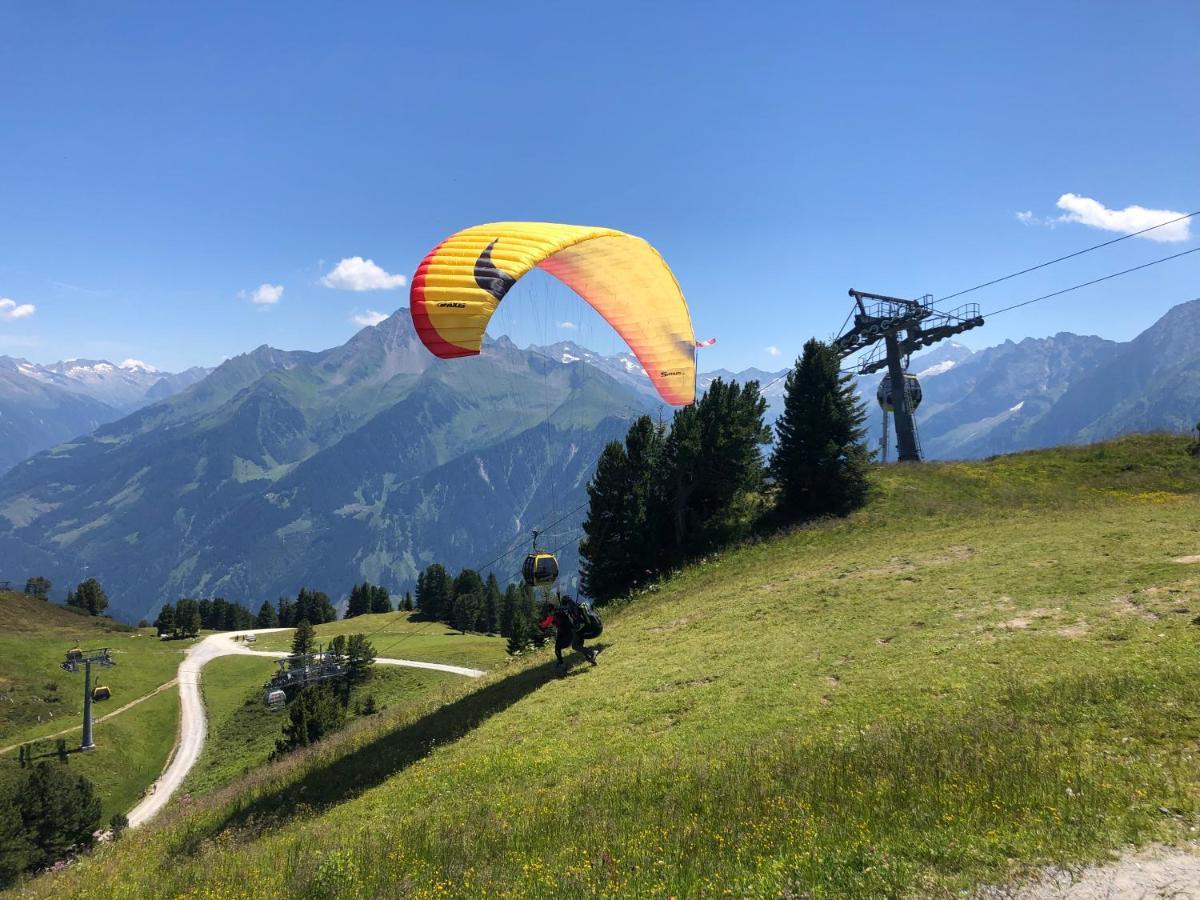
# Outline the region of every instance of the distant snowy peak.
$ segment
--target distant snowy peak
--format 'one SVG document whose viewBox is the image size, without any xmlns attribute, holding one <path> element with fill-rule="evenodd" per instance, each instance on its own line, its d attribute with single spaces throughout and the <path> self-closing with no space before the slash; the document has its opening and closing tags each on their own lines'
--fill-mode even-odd
<svg viewBox="0 0 1200 900">
<path fill-rule="evenodd" d="M 27 360 L 5 357 L 0 360 L 0 367 L 12 371 L 43 384 L 51 385 L 101 402 L 121 412 L 129 412 L 183 389 L 204 377 L 210 370 L 196 369 L 177 374 L 165 372 L 139 359 L 129 358 L 118 364 L 105 360 L 73 358 L 47 365 L 32 363 Z"/>
<path fill-rule="evenodd" d="M 970 349 L 952 340 L 947 340 L 937 344 L 927 352 L 917 355 L 910 361 L 909 370 L 921 378 L 929 378 L 941 375 L 960 365 L 974 355 Z"/>
<path fill-rule="evenodd" d="M 936 363 L 914 373 L 920 378 L 932 377 L 948 371 L 959 363 L 954 360 L 946 360 Z"/>
</svg>

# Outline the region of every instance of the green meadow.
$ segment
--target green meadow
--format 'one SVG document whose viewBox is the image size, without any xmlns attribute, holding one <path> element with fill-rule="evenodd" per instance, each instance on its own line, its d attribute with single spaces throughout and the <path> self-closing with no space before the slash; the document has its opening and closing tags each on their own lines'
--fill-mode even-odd
<svg viewBox="0 0 1200 900">
<path fill-rule="evenodd" d="M 742 897 L 951 896 L 978 883 L 1009 881 L 1042 864 L 1100 860 L 1117 847 L 1186 836 L 1198 823 L 1200 699 L 1200 463 L 1181 438 L 1153 435 L 966 463 L 879 467 L 869 506 L 846 519 L 817 523 L 712 556 L 605 613 L 604 652 L 596 669 L 576 659 L 566 678 L 556 678 L 546 650 L 495 667 L 488 675 L 360 719 L 337 736 L 244 776 L 68 868 L 16 889 L 30 896 L 378 897 Z"/>
</svg>

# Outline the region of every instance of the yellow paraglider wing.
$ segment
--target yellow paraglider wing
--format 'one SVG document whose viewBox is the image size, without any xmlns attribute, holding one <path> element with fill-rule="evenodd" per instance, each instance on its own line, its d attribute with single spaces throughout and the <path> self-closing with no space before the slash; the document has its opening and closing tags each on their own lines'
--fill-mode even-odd
<svg viewBox="0 0 1200 900">
<path fill-rule="evenodd" d="M 657 251 L 645 240 L 613 229 L 534 222 L 510 222 L 475 226 L 456 233 L 434 248 L 419 265 L 410 288 L 410 310 L 418 333 L 429 350 L 443 359 L 479 354 L 487 323 L 510 287 L 535 266 L 545 270 L 570 287 L 606 319 L 631 348 L 665 402 L 682 406 L 694 402 L 695 370 L 695 340 L 685 299 L 672 273 Z"/>
</svg>

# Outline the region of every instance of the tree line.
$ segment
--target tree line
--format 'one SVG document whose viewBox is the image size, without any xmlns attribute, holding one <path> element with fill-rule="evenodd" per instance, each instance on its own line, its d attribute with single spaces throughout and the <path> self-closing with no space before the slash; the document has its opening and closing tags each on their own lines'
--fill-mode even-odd
<svg viewBox="0 0 1200 900">
<path fill-rule="evenodd" d="M 418 574 L 414 604 L 424 618 L 445 623 L 463 633 L 471 631 L 486 634 L 498 634 L 508 639 L 509 652 L 518 652 L 531 644 L 541 643 L 541 635 L 535 624 L 537 599 L 534 589 L 524 584 L 509 584 L 502 590 L 494 574 L 489 574 L 485 580 L 476 570 L 466 568 L 453 578 L 443 564 L 432 563 Z"/>
<path fill-rule="evenodd" d="M 840 372 L 840 358 L 827 344 L 811 339 L 786 377 L 784 410 L 774 428 L 774 446 L 765 460 L 762 448 L 773 436 L 764 422 L 766 403 L 755 380 L 740 385 L 717 378 L 694 405 L 677 410 L 668 426 L 643 415 L 630 426 L 624 441 L 611 441 L 602 452 L 588 487 L 589 506 L 580 548 L 582 590 L 598 603 L 610 602 L 688 562 L 749 535 L 754 530 L 848 512 L 865 502 L 870 454 L 865 442 L 865 411 L 849 376 Z"/>
</svg>

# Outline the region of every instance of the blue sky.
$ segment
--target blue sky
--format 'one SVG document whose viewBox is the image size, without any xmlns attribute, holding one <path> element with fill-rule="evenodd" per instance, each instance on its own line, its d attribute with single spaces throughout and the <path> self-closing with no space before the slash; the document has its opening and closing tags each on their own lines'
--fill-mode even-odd
<svg viewBox="0 0 1200 900">
<path fill-rule="evenodd" d="M 407 305 L 407 288 L 395 287 L 435 242 L 461 226 L 499 219 L 536 219 L 612 226 L 644 236 L 662 250 L 689 298 L 698 337 L 718 337 L 702 367 L 779 367 L 812 335 L 830 336 L 847 314 L 849 287 L 901 295 L 944 294 L 1116 235 L 1087 221 L 1123 228 L 1137 217 L 1092 215 L 1055 206 L 1067 192 L 1119 211 L 1131 206 L 1190 212 L 1200 208 L 1200 60 L 1195 51 L 1200 9 L 1194 2 L 725 4 L 691 3 L 135 4 L 0 4 L 0 299 L 0 352 L 47 362 L 66 357 L 140 358 L 166 369 L 209 364 L 259 345 L 316 349 L 342 342 L 359 327 L 354 318 Z M 965 338 L 972 347 L 1068 330 L 1128 340 L 1174 304 L 1200 295 L 1200 253 L 1001 317 Z M 985 311 L 1196 245 L 1200 223 L 1171 243 L 1137 238 L 974 295 Z M 509 325 L 531 338 L 595 336 L 598 349 L 616 349 L 597 327 L 557 328 L 584 304 L 535 285 L 510 297 Z M 351 267 L 334 284 L 393 284 L 379 290 L 342 290 L 322 283 L 341 259 L 372 259 L 380 272 Z M 553 309 L 523 318 L 542 294 Z"/>
</svg>

